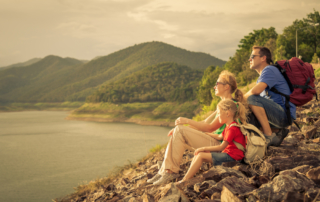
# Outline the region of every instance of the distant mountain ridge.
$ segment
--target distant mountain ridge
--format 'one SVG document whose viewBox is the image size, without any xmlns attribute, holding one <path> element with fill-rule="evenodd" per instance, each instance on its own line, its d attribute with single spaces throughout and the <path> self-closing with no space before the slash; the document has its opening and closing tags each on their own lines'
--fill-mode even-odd
<svg viewBox="0 0 320 202">
<path fill-rule="evenodd" d="M 144 68 L 150 66 L 163 62 L 173 62 L 191 67 L 192 69 L 203 70 L 210 65 L 221 66 L 226 62 L 216 58 L 208 54 L 188 51 L 171 45 L 160 42 L 148 42 L 132 46 L 105 56 L 100 57 L 85 63 L 79 60 L 71 58 L 63 58 L 56 56 L 48 56 L 33 64 L 23 67 L 13 67 L 0 71 L 0 102 L 60 102 L 68 100 L 71 101 L 83 101 L 101 86 L 120 79 Z"/>
<path fill-rule="evenodd" d="M 11 65 L 0 67 L 0 70 L 7 69 L 13 67 L 21 67 L 30 65 L 35 63 L 41 60 L 43 58 L 34 58 L 32 59 L 31 59 L 27 61 L 19 63 L 16 63 Z"/>
</svg>

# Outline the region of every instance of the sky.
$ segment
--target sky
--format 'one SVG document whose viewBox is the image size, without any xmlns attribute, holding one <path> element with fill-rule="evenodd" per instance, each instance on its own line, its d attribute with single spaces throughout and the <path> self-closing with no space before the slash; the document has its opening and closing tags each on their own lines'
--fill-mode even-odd
<svg viewBox="0 0 320 202">
<path fill-rule="evenodd" d="M 294 20 L 304 18 L 315 9 L 320 12 L 320 0 L 243 0 L 151 0 L 12 0 L 0 0 L 0 67 L 26 61 L 33 58 L 42 58 L 48 55 L 56 55 L 62 57 L 70 57 L 83 60 L 90 60 L 98 56 L 103 56 L 136 44 L 153 41 L 161 41 L 190 51 L 207 53 L 218 58 L 225 60 L 234 55 L 240 40 L 254 30 L 265 28 L 275 27 L 277 32 L 281 34 L 284 28 L 292 24 Z"/>
</svg>

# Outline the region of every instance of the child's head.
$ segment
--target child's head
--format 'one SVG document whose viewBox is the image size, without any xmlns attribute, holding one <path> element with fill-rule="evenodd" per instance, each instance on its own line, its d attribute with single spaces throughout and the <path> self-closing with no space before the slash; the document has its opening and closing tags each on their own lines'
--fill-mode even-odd
<svg viewBox="0 0 320 202">
<path fill-rule="evenodd" d="M 232 120 L 236 120 L 239 118 L 242 124 L 247 124 L 247 114 L 248 112 L 246 108 L 242 103 L 238 102 L 235 103 L 234 101 L 229 99 L 225 99 L 225 100 L 220 101 L 217 107 L 219 115 L 219 122 L 223 124 L 227 122 L 231 117 Z"/>
<path fill-rule="evenodd" d="M 235 93 L 235 97 L 234 99 L 239 102 L 243 102 L 244 100 L 242 91 L 237 88 L 237 84 L 236 79 L 234 74 L 226 70 L 223 70 L 219 75 L 219 79 L 217 80 L 221 80 L 224 83 L 228 84 L 230 87 L 230 93 Z"/>
</svg>

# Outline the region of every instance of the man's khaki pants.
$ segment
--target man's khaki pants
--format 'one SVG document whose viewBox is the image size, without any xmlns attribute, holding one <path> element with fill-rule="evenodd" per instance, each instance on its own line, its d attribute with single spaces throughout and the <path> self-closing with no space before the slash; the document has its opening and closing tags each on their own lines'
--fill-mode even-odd
<svg viewBox="0 0 320 202">
<path fill-rule="evenodd" d="M 195 149 L 208 146 L 213 146 L 220 145 L 221 142 L 203 132 L 197 130 L 186 126 L 179 125 L 175 127 L 175 128 L 167 146 L 164 159 L 161 168 L 158 173 L 161 175 L 165 174 L 165 170 L 168 169 L 175 173 L 179 173 L 180 165 L 184 151 L 189 148 L 190 149 Z"/>
</svg>

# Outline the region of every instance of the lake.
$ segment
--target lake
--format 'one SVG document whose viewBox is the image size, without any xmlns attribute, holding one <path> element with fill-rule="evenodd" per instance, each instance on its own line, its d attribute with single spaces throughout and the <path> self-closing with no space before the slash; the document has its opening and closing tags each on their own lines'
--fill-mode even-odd
<svg viewBox="0 0 320 202">
<path fill-rule="evenodd" d="M 73 188 L 90 181 L 99 178 L 104 177 L 113 169 L 117 166 L 122 166 L 129 163 L 129 161 L 133 163 L 142 158 L 147 154 L 149 150 L 157 144 L 164 144 L 170 139 L 166 136 L 170 129 L 166 127 L 150 126 L 144 126 L 127 123 L 103 123 L 65 120 L 68 112 L 44 111 L 29 111 L 25 112 L 10 112 L 0 113 L 0 202 L 45 202 L 74 192 Z"/>
</svg>

